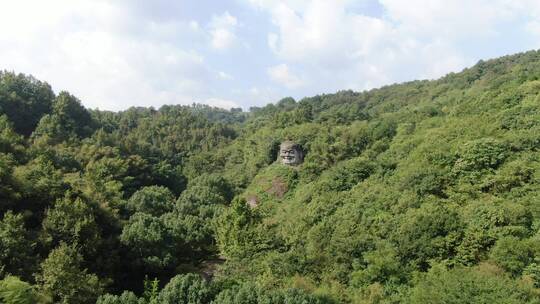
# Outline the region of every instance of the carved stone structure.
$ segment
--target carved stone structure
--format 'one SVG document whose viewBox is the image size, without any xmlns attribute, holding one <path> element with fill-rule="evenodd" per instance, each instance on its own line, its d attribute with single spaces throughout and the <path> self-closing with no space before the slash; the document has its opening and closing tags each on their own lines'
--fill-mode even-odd
<svg viewBox="0 0 540 304">
<path fill-rule="evenodd" d="M 285 141 L 281 143 L 279 153 L 278 159 L 282 164 L 291 166 L 295 166 L 301 164 L 303 160 L 304 155 L 300 145 L 294 142 L 290 141 Z"/>
</svg>

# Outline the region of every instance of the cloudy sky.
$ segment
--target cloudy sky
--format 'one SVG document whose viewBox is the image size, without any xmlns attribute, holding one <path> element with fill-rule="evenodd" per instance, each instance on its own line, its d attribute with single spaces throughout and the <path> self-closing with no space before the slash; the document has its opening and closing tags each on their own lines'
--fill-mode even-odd
<svg viewBox="0 0 540 304">
<path fill-rule="evenodd" d="M 190 104 L 195 102 L 228 108 L 258 106 L 289 96 L 296 98 L 345 89 L 362 90 L 402 81 L 439 77 L 449 72 L 458 71 L 483 59 L 534 49 L 540 47 L 540 0 L 275 0 L 49 0 L 0 0 L 0 69 L 31 74 L 50 83 L 55 91 L 66 90 L 78 96 L 87 107 L 118 111 L 133 106 L 159 106 L 165 104 Z"/>
</svg>

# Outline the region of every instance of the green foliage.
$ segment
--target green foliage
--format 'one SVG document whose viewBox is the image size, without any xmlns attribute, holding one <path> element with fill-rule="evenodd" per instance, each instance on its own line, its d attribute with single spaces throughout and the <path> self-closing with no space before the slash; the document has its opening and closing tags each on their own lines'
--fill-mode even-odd
<svg viewBox="0 0 540 304">
<path fill-rule="evenodd" d="M 404 262 L 412 263 L 414 266 L 424 270 L 428 268 L 429 262 L 433 260 L 441 261 L 453 257 L 456 245 L 460 243 L 461 232 L 463 225 L 458 214 L 452 208 L 438 203 L 433 204 L 424 204 L 418 209 L 411 209 L 403 215 L 404 219 L 394 235 L 394 240 L 397 246 L 398 251 Z"/>
<path fill-rule="evenodd" d="M 217 295 L 216 299 L 211 303 L 220 304 L 285 304 L 290 303 L 313 304 L 330 304 L 335 302 L 328 298 L 309 294 L 302 290 L 294 288 L 291 288 L 277 291 L 273 290 L 264 290 L 250 283 L 246 283 L 230 289 L 226 289 Z"/>
<path fill-rule="evenodd" d="M 373 166 L 367 159 L 351 159 L 335 166 L 331 169 L 326 171 L 321 177 L 318 182 L 320 186 L 319 191 L 323 192 L 336 192 L 349 190 L 360 182 L 368 177 L 374 170 Z"/>
<path fill-rule="evenodd" d="M 29 76 L 0 72 L 0 277 L 11 274 L 31 283 L 34 276 L 40 289 L 56 303 L 95 303 L 105 303 L 538 303 L 540 282 L 540 250 L 538 243 L 540 220 L 540 110 L 540 52 L 533 51 L 487 61 L 435 81 L 415 81 L 362 92 L 343 91 L 295 100 L 290 97 L 246 113 L 238 109 L 228 111 L 201 105 L 133 108 L 118 113 L 85 109 L 77 98 L 64 91 L 55 96 L 48 85 Z M 277 162 L 278 145 L 287 139 L 297 142 L 305 154 L 304 162 L 293 168 Z M 30 286 L 9 277 L 19 290 L 28 291 Z M 196 275 L 181 275 L 188 272 L 201 273 L 208 281 Z M 156 279 L 142 282 L 147 275 Z"/>
<path fill-rule="evenodd" d="M 216 222 L 216 233 L 218 241 L 218 245 L 221 253 L 228 258 L 235 259 L 248 257 L 262 250 L 272 247 L 272 239 L 266 238 L 269 236 L 255 229 L 260 220 L 256 212 L 249 207 L 244 199 L 234 199 L 230 208 L 223 212 Z"/>
<path fill-rule="evenodd" d="M 155 216 L 159 216 L 165 213 L 172 211 L 174 204 L 174 197 L 172 193 L 165 187 L 153 186 L 148 186 L 150 187 L 145 187 L 138 191 L 134 193 L 128 201 L 127 204 L 128 209 L 133 212 L 140 212 L 149 214 Z"/>
<path fill-rule="evenodd" d="M 173 237 L 161 219 L 145 213 L 135 213 L 129 220 L 124 227 L 120 239 L 121 243 L 126 246 L 139 264 L 147 266 L 149 270 L 154 271 L 173 266 L 176 261 L 175 243 L 173 241 Z"/>
<path fill-rule="evenodd" d="M 480 267 L 471 269 L 459 268 L 451 270 L 446 270 L 439 266 L 435 267 L 427 273 L 423 279 L 412 289 L 410 295 L 404 303 L 449 303 L 506 303 L 538 303 L 538 298 L 529 286 L 523 286 L 512 280 L 507 277 L 495 268 L 489 265 L 485 265 Z"/>
<path fill-rule="evenodd" d="M 360 287 L 369 285 L 378 282 L 398 284 L 406 280 L 403 270 L 403 266 L 399 258 L 398 252 L 391 244 L 385 243 L 380 243 L 375 250 L 364 253 L 363 258 L 366 266 L 364 268 L 351 273 L 351 285 L 355 287 Z"/>
<path fill-rule="evenodd" d="M 0 281 L 0 299 L 2 303 L 7 304 L 30 304 L 47 303 L 45 298 L 38 294 L 34 288 L 34 287 L 27 283 L 14 276 L 9 276 Z"/>
<path fill-rule="evenodd" d="M 15 162 L 12 156 L 8 154 L 0 153 L 0 199 L 3 203 L 0 207 L 0 211 L 4 211 L 9 207 L 13 208 L 13 202 L 19 198 L 20 194 L 16 189 L 16 182 L 13 177 L 14 167 Z"/>
<path fill-rule="evenodd" d="M 231 304 L 235 303 L 244 304 L 254 304 L 258 303 L 259 293 L 258 295 L 257 287 L 249 283 L 247 283 L 240 286 L 235 286 L 232 288 L 225 289 L 218 294 L 216 298 L 212 303 L 218 304 L 216 303 Z"/>
<path fill-rule="evenodd" d="M 536 254 L 540 253 L 539 250 L 538 245 L 534 246 L 536 242 L 528 240 L 523 240 L 513 237 L 505 237 L 498 239 L 491 251 L 491 257 L 497 265 L 514 275 L 520 275 L 527 266 L 533 262 Z"/>
<path fill-rule="evenodd" d="M 230 187 L 226 181 L 220 176 L 213 176 L 201 175 L 193 180 L 177 200 L 173 211 L 167 214 L 162 217 L 166 225 L 172 232 L 176 243 L 182 246 L 182 252 L 186 257 L 195 258 L 202 255 L 208 255 L 215 251 L 214 222 L 215 218 L 219 213 L 223 207 L 231 198 L 231 192 Z"/>
<path fill-rule="evenodd" d="M 131 292 L 125 291 L 120 296 L 112 295 L 108 294 L 100 296 L 97 300 L 96 304 L 144 304 L 144 302 L 140 300 L 139 299 L 135 294 Z"/>
<path fill-rule="evenodd" d="M 93 132 L 93 123 L 94 123 L 90 114 L 82 105 L 80 101 L 74 96 L 64 91 L 59 93 L 53 104 L 53 114 L 58 116 L 64 129 L 71 130 L 79 137 L 89 137 Z"/>
<path fill-rule="evenodd" d="M 12 123 L 8 119 L 7 115 L 0 115 L 0 153 L 9 153 L 19 155 L 23 154 L 24 150 L 24 141 L 22 136 L 15 132 Z"/>
<path fill-rule="evenodd" d="M 145 300 L 149 303 L 155 303 L 157 302 L 157 298 L 159 294 L 159 280 L 155 277 L 154 280 L 149 280 L 148 277 L 145 277 L 144 284 L 144 291 L 142 297 Z"/>
<path fill-rule="evenodd" d="M 52 101 L 54 98 L 54 94 L 49 84 L 37 80 L 31 76 L 0 71 L 0 113 L 5 114 L 13 123 L 17 132 L 25 136 L 29 136 L 37 125 L 41 117 L 52 110 Z"/>
<path fill-rule="evenodd" d="M 458 254 L 457 256 L 461 263 L 468 264 L 477 262 L 483 258 L 489 249 L 493 246 L 497 239 L 507 236 L 522 237 L 529 236 L 532 222 L 531 215 L 527 209 L 520 205 L 508 202 L 489 202 L 479 203 L 471 205 L 464 210 L 465 222 L 467 226 L 464 232 L 463 242 L 457 248 Z"/>
<path fill-rule="evenodd" d="M 485 170 L 494 169 L 504 161 L 508 154 L 508 148 L 502 143 L 496 140 L 489 138 L 485 138 L 477 140 L 469 142 L 464 145 L 460 154 L 460 158 L 456 162 L 454 166 L 453 171 L 458 174 L 474 174 L 475 178 L 480 172 L 480 174 Z"/>
<path fill-rule="evenodd" d="M 59 143 L 73 139 L 90 136 L 94 130 L 94 123 L 90 114 L 81 104 L 78 99 L 67 92 L 61 92 L 53 102 L 52 113 L 42 117 L 32 136 L 35 140 L 44 141 L 49 144 Z"/>
<path fill-rule="evenodd" d="M 39 156 L 26 164 L 16 168 L 13 173 L 13 177 L 16 181 L 21 195 L 21 200 L 27 209 L 38 213 L 42 212 L 45 208 L 58 199 L 64 196 L 64 192 L 69 189 L 63 177 L 62 172 L 55 167 L 52 161 L 44 156 Z"/>
<path fill-rule="evenodd" d="M 30 277 L 31 273 L 34 269 L 33 265 L 34 263 L 33 250 L 34 244 L 30 241 L 30 236 L 25 227 L 23 216 L 19 214 L 15 215 L 11 211 L 7 211 L 0 221 L 0 270 L 6 273 L 19 276 Z"/>
<path fill-rule="evenodd" d="M 209 284 L 199 276 L 194 274 L 189 274 L 185 275 L 179 275 L 172 278 L 169 282 L 160 292 L 157 298 L 157 303 L 164 304 L 173 304 L 177 303 L 194 304 L 200 304 L 209 303 L 213 297 L 213 291 Z"/>
<path fill-rule="evenodd" d="M 532 281 L 532 283 L 535 288 L 539 288 L 540 286 L 540 267 L 537 262 L 539 260 L 537 259 L 536 258 L 535 262 L 530 264 L 525 268 L 523 273 L 525 277 L 529 277 Z"/>
<path fill-rule="evenodd" d="M 75 247 L 69 246 L 65 244 L 61 244 L 60 246 L 52 251 L 47 258 L 41 265 L 42 272 L 36 278 L 41 287 L 42 291 L 52 297 L 55 303 L 70 304 L 76 304 L 95 303 L 96 299 L 102 292 L 102 285 L 99 279 L 96 275 L 88 273 L 86 269 L 82 268 L 83 258 Z"/>
<path fill-rule="evenodd" d="M 72 244 L 81 248 L 83 252 L 90 254 L 94 252 L 99 246 L 101 240 L 100 233 L 100 229 L 95 219 L 91 206 L 79 198 L 72 199 L 69 191 L 64 198 L 57 200 L 53 207 L 47 210 L 43 223 L 43 232 L 44 242 L 53 248 L 62 243 Z"/>
</svg>

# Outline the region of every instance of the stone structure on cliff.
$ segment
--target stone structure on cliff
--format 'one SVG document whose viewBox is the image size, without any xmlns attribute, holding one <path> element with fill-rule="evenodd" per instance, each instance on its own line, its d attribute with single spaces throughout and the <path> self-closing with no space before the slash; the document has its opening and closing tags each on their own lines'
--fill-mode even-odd
<svg viewBox="0 0 540 304">
<path fill-rule="evenodd" d="M 285 141 L 281 143 L 279 153 L 278 159 L 281 163 L 285 165 L 294 166 L 298 165 L 302 163 L 304 157 L 302 149 L 300 145 L 294 142 L 290 141 Z"/>
</svg>

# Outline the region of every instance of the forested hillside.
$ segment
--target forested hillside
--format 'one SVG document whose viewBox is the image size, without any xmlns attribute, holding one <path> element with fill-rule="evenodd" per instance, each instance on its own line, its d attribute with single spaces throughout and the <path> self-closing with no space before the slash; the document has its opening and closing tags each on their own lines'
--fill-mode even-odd
<svg viewBox="0 0 540 304">
<path fill-rule="evenodd" d="M 467 70 L 432 81 L 417 81 L 361 92 L 346 91 L 296 100 L 288 98 L 261 108 L 223 110 L 201 105 L 134 108 L 117 113 L 85 109 L 76 97 L 67 92 L 54 93 L 46 82 L 11 72 L 0 72 L 0 303 L 134 304 L 217 303 L 540 303 L 540 51 L 531 52 L 480 62 Z M 280 143 L 289 139 L 301 145 L 306 158 L 300 166 L 285 166 L 276 161 Z"/>
</svg>

